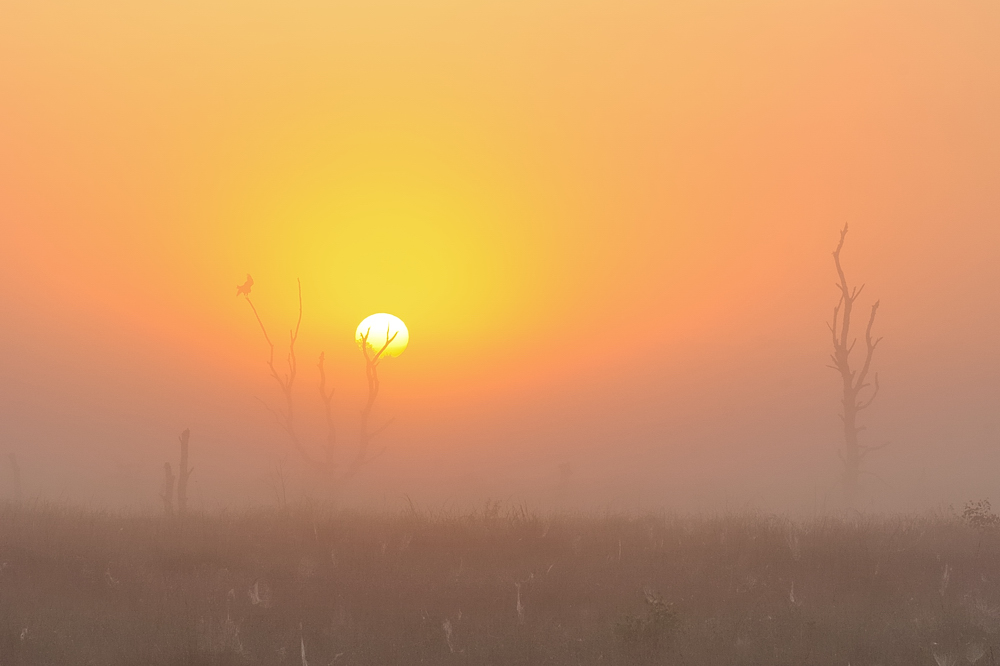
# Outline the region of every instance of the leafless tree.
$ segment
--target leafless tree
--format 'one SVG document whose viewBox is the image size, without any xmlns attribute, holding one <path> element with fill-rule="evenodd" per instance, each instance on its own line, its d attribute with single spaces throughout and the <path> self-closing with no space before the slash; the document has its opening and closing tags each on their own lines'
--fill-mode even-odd
<svg viewBox="0 0 1000 666">
<path fill-rule="evenodd" d="M 284 409 L 276 410 L 264 403 L 265 407 L 273 414 L 295 450 L 311 466 L 332 476 L 336 469 L 336 432 L 332 404 L 335 388 L 327 389 L 327 379 L 324 353 L 320 353 L 318 366 L 320 378 L 319 391 L 323 405 L 327 432 L 322 458 L 316 456 L 303 445 L 296 429 L 293 388 L 297 377 L 297 363 L 295 347 L 301 326 L 303 306 L 302 301 L 301 280 L 298 281 L 298 318 L 294 329 L 289 331 L 289 349 L 286 359 L 287 371 L 279 373 L 274 363 L 275 347 L 257 310 L 250 297 L 251 280 L 248 275 L 248 284 L 239 288 L 238 295 L 243 295 L 251 308 L 269 349 L 267 365 L 271 376 L 279 386 L 284 400 Z M 387 329 L 387 340 L 380 350 L 373 350 L 368 343 L 368 333 L 362 336 L 361 345 L 365 359 L 368 382 L 368 400 L 361 414 L 361 428 L 357 450 L 343 476 L 343 481 L 353 477 L 364 465 L 376 457 L 368 455 L 369 442 L 388 426 L 388 422 L 374 431 L 369 431 L 369 418 L 379 390 L 377 366 L 383 354 L 397 334 L 389 337 Z"/>
<path fill-rule="evenodd" d="M 269 348 L 269 355 L 267 363 L 271 376 L 279 386 L 284 400 L 284 410 L 275 410 L 265 403 L 265 407 L 274 415 L 279 424 L 285 432 L 290 442 L 300 455 L 309 462 L 314 464 L 318 463 L 303 446 L 295 428 L 295 417 L 293 393 L 293 389 L 297 375 L 297 360 L 295 352 L 295 347 L 300 329 L 302 317 L 302 305 L 301 282 L 298 279 L 298 317 L 295 327 L 289 331 L 289 350 L 286 357 L 287 371 L 279 374 L 274 362 L 275 346 L 267 332 L 264 324 L 250 297 L 249 288 L 242 293 L 253 312 Z"/>
<path fill-rule="evenodd" d="M 864 355 L 860 368 L 852 368 L 850 356 L 858 340 L 851 337 L 852 318 L 854 306 L 865 286 L 850 288 L 841 263 L 841 254 L 848 231 L 846 223 L 833 256 L 839 280 L 837 287 L 840 292 L 839 302 L 834 309 L 832 322 L 828 325 L 832 335 L 833 348 L 831 368 L 838 372 L 842 381 L 842 417 L 844 432 L 844 443 L 838 454 L 843 464 L 842 479 L 848 504 L 852 506 L 856 503 L 863 459 L 871 452 L 886 445 L 870 446 L 859 443 L 859 435 L 866 427 L 857 425 L 859 413 L 870 406 L 879 392 L 878 373 L 874 374 L 871 383 L 869 377 L 874 353 L 882 338 L 873 338 L 872 331 L 879 306 L 879 300 L 872 305 L 864 335 L 865 344 Z"/>
<path fill-rule="evenodd" d="M 368 451 L 369 443 L 391 423 L 391 419 L 375 430 L 369 432 L 369 422 L 372 410 L 379 392 L 380 387 L 377 369 L 381 359 L 385 351 L 398 335 L 398 331 L 390 336 L 390 331 L 387 326 L 385 343 L 377 350 L 369 343 L 370 329 L 361 335 L 359 342 L 366 364 L 366 374 L 368 385 L 368 396 L 367 401 L 361 413 L 361 426 L 358 449 L 347 473 L 349 477 L 354 475 L 361 467 L 372 459 L 368 457 Z M 375 457 L 382 454 L 381 450 Z"/>
<path fill-rule="evenodd" d="M 175 496 L 176 498 L 176 514 L 182 516 L 186 513 L 188 497 L 188 485 L 193 468 L 189 468 L 189 452 L 190 430 L 186 429 L 179 435 L 180 449 L 180 457 L 179 474 L 175 477 L 170 462 L 164 462 L 164 476 L 163 489 L 160 495 L 164 505 L 165 514 L 172 517 L 175 513 Z"/>
</svg>

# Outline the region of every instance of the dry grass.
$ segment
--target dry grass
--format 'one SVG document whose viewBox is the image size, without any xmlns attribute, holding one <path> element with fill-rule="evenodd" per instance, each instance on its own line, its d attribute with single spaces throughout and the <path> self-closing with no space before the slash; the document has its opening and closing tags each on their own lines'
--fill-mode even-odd
<svg viewBox="0 0 1000 666">
<path fill-rule="evenodd" d="M 513 664 L 879 664 L 992 663 L 1000 622 L 1000 539 L 948 516 L 823 519 L 802 523 L 755 513 L 714 517 L 634 516 L 539 516 L 492 507 L 464 516 L 376 515 L 302 509 L 189 516 L 184 525 L 159 517 L 119 515 L 43 506 L 0 508 L 0 662 L 4 664 L 302 664 Z"/>
</svg>

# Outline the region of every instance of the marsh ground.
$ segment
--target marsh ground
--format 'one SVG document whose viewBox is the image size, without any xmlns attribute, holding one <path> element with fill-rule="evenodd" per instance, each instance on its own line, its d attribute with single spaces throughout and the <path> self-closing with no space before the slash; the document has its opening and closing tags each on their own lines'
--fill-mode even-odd
<svg viewBox="0 0 1000 666">
<path fill-rule="evenodd" d="M 715 516 L 631 515 L 542 515 L 493 505 L 468 515 L 367 514 L 306 507 L 188 516 L 184 519 L 96 512 L 31 504 L 0 508 L 0 664 L 303 664 L 314 666 L 360 664 L 824 664 L 991 664 L 1000 641 L 1000 539 L 992 527 L 949 514 L 884 517 L 828 517 L 799 522 L 757 512 Z"/>
</svg>

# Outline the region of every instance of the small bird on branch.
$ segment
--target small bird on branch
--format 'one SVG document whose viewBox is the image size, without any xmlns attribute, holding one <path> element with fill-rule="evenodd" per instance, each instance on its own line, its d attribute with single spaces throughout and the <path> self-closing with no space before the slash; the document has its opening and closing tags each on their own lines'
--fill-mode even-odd
<svg viewBox="0 0 1000 666">
<path fill-rule="evenodd" d="M 238 296 L 242 294 L 248 296 L 249 296 L 252 287 L 254 282 L 250 274 L 247 274 L 245 283 L 241 286 L 237 286 L 237 290 L 236 295 Z"/>
</svg>

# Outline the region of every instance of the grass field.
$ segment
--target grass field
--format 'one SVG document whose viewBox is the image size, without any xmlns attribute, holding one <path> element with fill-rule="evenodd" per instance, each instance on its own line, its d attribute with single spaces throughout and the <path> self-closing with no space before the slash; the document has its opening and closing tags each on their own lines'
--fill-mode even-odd
<svg viewBox="0 0 1000 666">
<path fill-rule="evenodd" d="M 364 514 L 305 508 L 187 516 L 183 521 L 157 516 L 123 515 L 45 506 L 0 508 L 0 664 L 307 664 L 314 666 L 357 664 L 853 664 L 994 664 L 994 651 L 1000 652 L 1000 538 L 990 521 L 950 515 L 830 518 L 799 522 L 757 513 L 695 517 L 663 515 L 539 515 L 492 505 L 470 515 Z"/>
</svg>

